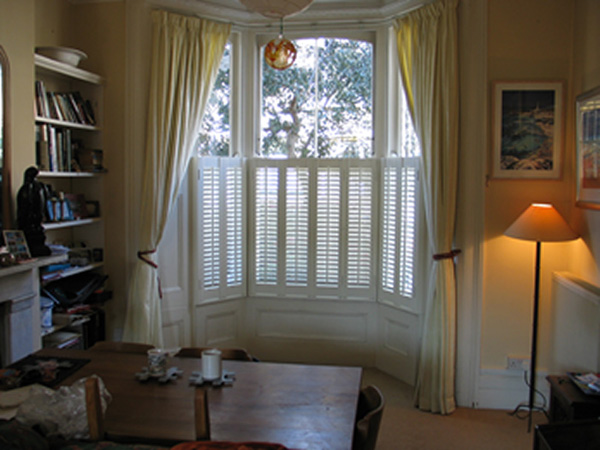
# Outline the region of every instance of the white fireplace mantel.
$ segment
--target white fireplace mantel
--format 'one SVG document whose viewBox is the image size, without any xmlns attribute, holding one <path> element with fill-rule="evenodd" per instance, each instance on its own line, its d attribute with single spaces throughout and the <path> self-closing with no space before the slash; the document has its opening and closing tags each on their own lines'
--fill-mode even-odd
<svg viewBox="0 0 600 450">
<path fill-rule="evenodd" d="M 40 298 L 39 291 L 39 268 L 48 265 L 64 261 L 65 255 L 42 257 L 10 267 L 0 268 L 0 322 L 2 326 L 0 330 L 0 366 L 3 367 L 28 355 L 41 348 Z"/>
</svg>

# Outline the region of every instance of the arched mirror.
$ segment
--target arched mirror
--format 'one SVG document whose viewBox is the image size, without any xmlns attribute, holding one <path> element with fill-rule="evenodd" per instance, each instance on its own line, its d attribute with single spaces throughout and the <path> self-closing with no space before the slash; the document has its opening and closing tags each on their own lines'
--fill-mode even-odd
<svg viewBox="0 0 600 450">
<path fill-rule="evenodd" d="M 10 162 L 10 155 L 9 116 L 8 112 L 9 104 L 9 64 L 7 55 L 2 46 L 0 46 L 0 230 L 11 228 L 12 224 L 11 215 L 11 203 Z M 0 232 L 0 242 L 4 241 Z"/>
</svg>

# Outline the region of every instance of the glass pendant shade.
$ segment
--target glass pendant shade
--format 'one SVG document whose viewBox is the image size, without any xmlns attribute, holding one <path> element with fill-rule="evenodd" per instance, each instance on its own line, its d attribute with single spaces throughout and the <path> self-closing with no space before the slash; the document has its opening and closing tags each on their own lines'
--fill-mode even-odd
<svg viewBox="0 0 600 450">
<path fill-rule="evenodd" d="M 296 49 L 292 42 L 280 35 L 277 39 L 270 40 L 265 47 L 264 53 L 264 57 L 267 64 L 274 69 L 279 70 L 283 70 L 289 68 L 295 61 L 297 53 Z"/>
<path fill-rule="evenodd" d="M 284 17 L 288 17 L 303 11 L 314 1 L 312 0 L 288 0 L 284 1 L 280 0 L 240 0 L 240 2 L 250 10 L 272 19 L 280 19 Z"/>
</svg>

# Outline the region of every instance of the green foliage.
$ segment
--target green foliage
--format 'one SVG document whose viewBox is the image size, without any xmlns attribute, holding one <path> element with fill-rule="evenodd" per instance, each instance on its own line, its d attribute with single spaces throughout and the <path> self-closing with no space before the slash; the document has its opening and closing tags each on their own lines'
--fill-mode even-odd
<svg viewBox="0 0 600 450">
<path fill-rule="evenodd" d="M 206 156 L 229 156 L 230 150 L 230 85 L 231 45 L 228 43 L 226 47 L 210 98 L 206 107 L 200 133 L 198 137 L 197 147 L 200 154 Z"/>
</svg>

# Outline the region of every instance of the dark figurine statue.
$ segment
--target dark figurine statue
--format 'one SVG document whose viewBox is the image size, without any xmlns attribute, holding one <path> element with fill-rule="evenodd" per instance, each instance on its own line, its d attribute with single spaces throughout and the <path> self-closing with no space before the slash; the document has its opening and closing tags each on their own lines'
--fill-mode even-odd
<svg viewBox="0 0 600 450">
<path fill-rule="evenodd" d="M 17 221 L 19 229 L 23 230 L 32 256 L 46 256 L 51 254 L 49 247 L 45 243 L 46 239 L 44 229 L 42 225 L 45 215 L 46 195 L 46 188 L 44 184 L 36 180 L 39 170 L 34 167 L 29 167 L 24 174 L 24 182 L 17 195 Z"/>
</svg>

